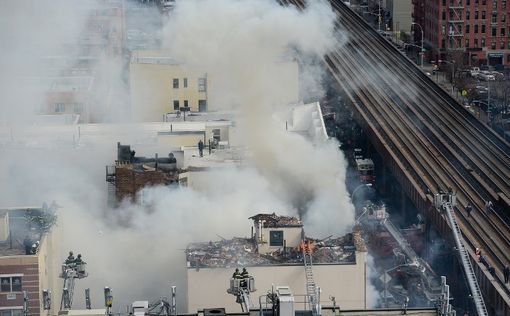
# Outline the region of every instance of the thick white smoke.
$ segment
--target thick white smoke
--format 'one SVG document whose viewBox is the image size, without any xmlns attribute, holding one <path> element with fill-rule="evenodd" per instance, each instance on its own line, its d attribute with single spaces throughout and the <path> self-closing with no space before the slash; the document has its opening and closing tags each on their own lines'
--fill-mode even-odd
<svg viewBox="0 0 510 316">
<path fill-rule="evenodd" d="M 82 253 L 91 275 L 77 284 L 76 307 L 83 306 L 83 288 L 91 287 L 94 306 L 101 306 L 102 287 L 108 285 L 114 289 L 117 308 L 135 300 L 156 298 L 168 294 L 171 284 L 184 289 L 184 248 L 188 242 L 218 239 L 217 234 L 226 238 L 249 235 L 249 216 L 261 211 L 302 215 L 309 235 L 321 237 L 331 234 L 344 235 L 353 223 L 353 210 L 345 186 L 345 160 L 334 141 L 316 145 L 299 135 L 285 132 L 285 123 L 275 115 L 289 98 L 286 92 L 293 85 L 275 69 L 275 61 L 305 54 L 312 59 L 328 51 L 335 42 L 333 28 L 334 13 L 323 1 L 314 1 L 306 11 L 300 12 L 293 8 L 284 8 L 269 0 L 221 0 L 213 1 L 179 0 L 165 27 L 165 44 L 175 57 L 198 69 L 204 69 L 214 80 L 214 95 L 210 95 L 211 107 L 238 109 L 243 117 L 239 122 L 242 142 L 251 154 L 243 169 L 220 169 L 204 178 L 200 190 L 157 188 L 151 190 L 154 207 L 150 214 L 132 204 L 115 210 L 106 208 L 106 184 L 104 180 L 104 166 L 114 161 L 117 141 L 131 145 L 140 153 L 134 142 L 143 143 L 147 155 L 167 153 L 144 143 L 135 133 L 111 134 L 98 142 L 83 135 L 78 146 L 72 141 L 76 133 L 56 129 L 51 139 L 39 134 L 21 140 L 14 125 L 14 138 L 3 137 L 0 146 L 2 153 L 0 160 L 1 199 L 5 205 L 40 205 L 44 201 L 56 200 L 62 207 L 60 214 L 64 233 L 63 248 Z M 36 66 L 40 55 L 32 56 L 32 41 L 42 47 L 60 47 L 80 34 L 84 21 L 68 1 L 31 3 L 20 1 L 22 6 L 2 9 L 0 35 L 9 45 L 3 52 L 2 64 L 10 71 L 0 74 L 0 83 L 8 83 L 18 64 L 28 72 L 23 76 L 33 76 L 31 65 Z M 2 119 L 8 117 L 11 122 L 25 116 L 41 94 L 34 91 L 20 91 L 19 87 L 4 92 L 0 106 Z M 319 79 L 306 75 L 304 82 L 319 83 Z M 32 19 L 43 11 L 45 19 Z M 184 299 L 181 294 L 179 301 L 182 310 Z M 309 91 L 320 91 L 315 85 Z M 305 74 L 321 73 L 306 70 Z M 9 66 L 8 59 L 17 61 Z M 99 67 L 109 73 L 108 67 Z M 29 41 L 22 39 L 27 34 Z"/>
<path fill-rule="evenodd" d="M 319 57 L 329 51 L 336 43 L 334 28 L 335 15 L 325 1 L 314 1 L 302 12 L 292 7 L 282 7 L 272 1 L 225 0 L 215 1 L 197 1 L 180 1 L 165 28 L 164 44 L 172 56 L 188 65 L 204 71 L 213 80 L 214 88 L 211 93 L 211 108 L 234 108 L 239 110 L 244 118 L 239 126 L 242 130 L 242 140 L 253 155 L 252 162 L 284 200 L 289 202 L 303 215 L 308 233 L 321 235 L 345 233 L 352 223 L 353 211 L 345 186 L 345 160 L 334 143 L 315 145 L 300 136 L 287 134 L 281 127 L 286 123 L 275 120 L 273 113 L 288 102 L 286 83 L 293 79 L 275 65 L 283 58 Z M 316 71 L 311 71 L 312 65 L 308 65 L 301 79 L 307 83 L 317 82 Z"/>
</svg>

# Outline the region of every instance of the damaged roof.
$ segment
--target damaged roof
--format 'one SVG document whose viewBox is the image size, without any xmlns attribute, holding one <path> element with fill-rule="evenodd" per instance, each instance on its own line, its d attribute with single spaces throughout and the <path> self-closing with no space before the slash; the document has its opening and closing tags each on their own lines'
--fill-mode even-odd
<svg viewBox="0 0 510 316">
<path fill-rule="evenodd" d="M 186 250 L 187 268 L 225 268 L 257 266 L 282 265 L 303 265 L 302 252 L 297 248 L 292 247 L 280 248 L 272 252 L 263 254 L 259 254 L 255 240 L 250 238 L 235 238 L 228 240 L 191 243 Z M 357 248 L 354 242 L 352 233 L 338 238 L 325 240 L 305 239 L 313 245 L 312 254 L 314 265 L 321 264 L 354 264 L 356 259 L 355 253 Z"/>
<path fill-rule="evenodd" d="M 248 218 L 253 219 L 256 223 L 262 221 L 265 228 L 270 227 L 303 227 L 302 221 L 297 218 L 292 216 L 279 216 L 274 213 L 270 214 L 261 213 Z"/>
</svg>

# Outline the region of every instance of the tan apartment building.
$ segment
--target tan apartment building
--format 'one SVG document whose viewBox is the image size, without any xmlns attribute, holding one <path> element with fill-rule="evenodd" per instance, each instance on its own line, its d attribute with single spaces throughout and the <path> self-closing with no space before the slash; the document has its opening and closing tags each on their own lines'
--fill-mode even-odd
<svg viewBox="0 0 510 316">
<path fill-rule="evenodd" d="M 60 267 L 60 260 L 57 228 L 53 225 L 41 227 L 37 222 L 44 217 L 43 222 L 49 225 L 53 218 L 50 211 L 46 208 L 13 208 L 0 210 L 0 315 L 5 316 L 22 316 L 24 312 L 24 303 L 28 310 L 28 316 L 51 315 L 56 315 L 60 304 L 60 288 L 61 284 L 58 279 L 58 275 Z M 43 290 L 51 291 L 52 304 L 50 309 L 46 310 L 43 305 Z M 27 300 L 25 304 L 24 291 L 27 295 Z"/>
<path fill-rule="evenodd" d="M 171 57 L 165 51 L 134 51 L 131 58 L 130 67 L 131 109 L 133 119 L 140 121 L 165 121 L 167 114 L 179 112 L 184 109 L 191 112 L 219 111 L 224 105 L 220 104 L 214 97 L 220 95 L 219 91 L 215 91 L 214 78 L 204 71 L 191 69 L 179 61 Z M 283 59 L 275 61 L 274 71 L 286 79 L 281 82 L 281 94 L 279 102 L 283 105 L 299 102 L 299 73 L 298 66 L 295 61 Z"/>
<path fill-rule="evenodd" d="M 208 110 L 208 78 L 206 73 L 186 69 L 182 64 L 170 57 L 165 56 L 165 52 L 155 51 L 134 51 L 130 63 L 130 76 L 131 98 L 132 115 L 135 120 L 140 121 L 163 121 L 166 113 L 174 113 L 178 111 L 182 108 L 187 108 L 192 112 L 204 112 Z"/>
<path fill-rule="evenodd" d="M 333 301 L 328 301 L 330 297 L 335 297 L 337 306 L 341 306 L 343 310 L 348 309 L 365 309 L 367 300 L 366 279 L 367 275 L 366 260 L 366 248 L 358 233 L 352 233 L 338 238 L 321 241 L 305 237 L 302 222 L 295 217 L 281 216 L 274 214 L 259 214 L 252 217 L 253 225 L 251 238 L 237 238 L 215 242 L 192 243 L 186 248 L 187 268 L 187 307 L 190 312 L 213 306 L 222 306 L 229 312 L 239 312 L 240 308 L 235 296 L 228 294 L 226 290 L 236 268 L 246 267 L 250 276 L 254 278 L 256 290 L 251 295 L 252 303 L 258 305 L 259 297 L 263 296 L 275 286 L 288 286 L 294 294 L 296 309 L 306 309 L 307 280 L 302 255 L 302 240 L 310 245 L 313 264 L 312 268 L 315 284 L 321 288 L 322 306 L 333 305 Z"/>
</svg>

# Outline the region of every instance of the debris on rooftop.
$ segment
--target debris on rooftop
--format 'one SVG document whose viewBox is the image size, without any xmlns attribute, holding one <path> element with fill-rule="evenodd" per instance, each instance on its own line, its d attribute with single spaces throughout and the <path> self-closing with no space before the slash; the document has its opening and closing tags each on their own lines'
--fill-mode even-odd
<svg viewBox="0 0 510 316">
<path fill-rule="evenodd" d="M 258 246 L 254 238 L 235 238 L 228 240 L 201 242 L 189 244 L 186 250 L 186 255 L 188 268 L 229 268 L 241 266 L 289 265 L 303 263 L 302 252 L 298 247 L 282 247 L 266 253 L 262 254 L 258 252 Z M 341 237 L 325 240 L 318 240 L 310 238 L 305 238 L 306 242 L 311 245 L 313 261 L 316 264 L 355 263 L 355 254 L 357 247 L 354 243 L 353 234 L 348 234 Z M 281 223 L 289 225 L 302 225 L 300 221 L 292 217 L 284 217 L 285 221 L 275 223 Z"/>
<path fill-rule="evenodd" d="M 297 218 L 292 216 L 281 216 L 274 214 L 276 213 L 268 214 L 261 213 L 256 215 L 249 218 L 249 219 L 253 219 L 256 223 L 262 222 L 264 228 L 271 227 L 303 227 L 302 221 Z"/>
</svg>

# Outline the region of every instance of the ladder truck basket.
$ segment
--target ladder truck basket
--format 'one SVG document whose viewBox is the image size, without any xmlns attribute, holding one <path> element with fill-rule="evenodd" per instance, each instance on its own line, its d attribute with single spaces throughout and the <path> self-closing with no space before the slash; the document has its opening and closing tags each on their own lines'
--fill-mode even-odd
<svg viewBox="0 0 510 316">
<path fill-rule="evenodd" d="M 248 277 L 243 279 L 233 278 L 230 279 L 230 286 L 228 290 L 227 288 L 227 293 L 235 295 L 245 290 L 249 292 L 254 292 L 256 291 L 254 278 L 251 276 Z"/>
</svg>

